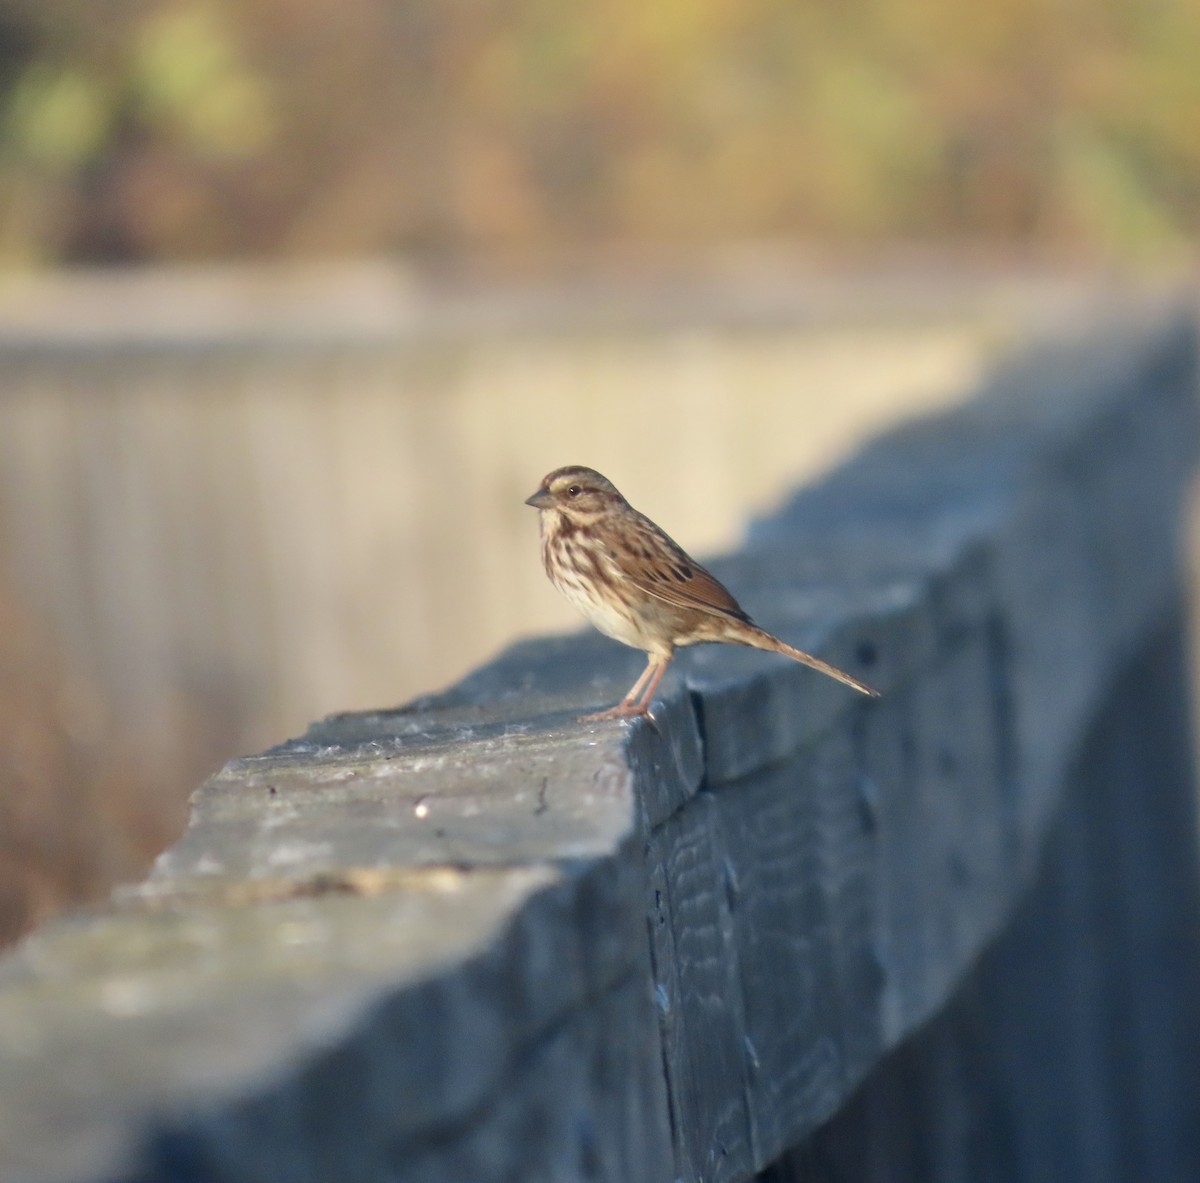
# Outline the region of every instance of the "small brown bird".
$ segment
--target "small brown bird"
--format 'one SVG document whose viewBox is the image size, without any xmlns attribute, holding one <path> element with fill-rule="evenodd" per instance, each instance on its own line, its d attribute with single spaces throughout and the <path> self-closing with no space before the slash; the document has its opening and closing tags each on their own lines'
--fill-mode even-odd
<svg viewBox="0 0 1200 1183">
<path fill-rule="evenodd" d="M 631 506 L 609 480 L 591 468 L 573 465 L 552 471 L 525 503 L 539 509 L 543 564 L 552 583 L 600 632 L 648 654 L 648 665 L 620 704 L 580 721 L 647 715 L 654 695 L 676 648 L 704 642 L 735 643 L 784 654 L 873 698 L 879 693 L 841 670 L 774 637 L 755 625 L 726 588 L 655 524 Z"/>
</svg>

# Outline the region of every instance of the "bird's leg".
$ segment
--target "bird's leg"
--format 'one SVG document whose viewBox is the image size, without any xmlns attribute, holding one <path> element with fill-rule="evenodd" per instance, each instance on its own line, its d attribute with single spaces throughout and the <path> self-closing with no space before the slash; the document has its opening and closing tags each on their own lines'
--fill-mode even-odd
<svg viewBox="0 0 1200 1183">
<path fill-rule="evenodd" d="M 604 711 L 580 717 L 578 721 L 583 722 L 600 721 L 609 719 L 648 715 L 653 694 L 664 674 L 670 659 L 651 655 L 643 672 L 619 704 Z"/>
<path fill-rule="evenodd" d="M 653 698 L 658 686 L 666 672 L 670 658 L 657 661 L 652 657 L 647 669 L 647 674 L 651 669 L 655 670 L 646 685 L 639 703 L 639 709 L 640 713 L 648 714 Z"/>
<path fill-rule="evenodd" d="M 645 667 L 622 701 L 622 705 L 629 705 L 634 703 L 639 697 L 643 689 L 655 670 L 655 662 L 654 658 L 649 658 Z"/>
</svg>

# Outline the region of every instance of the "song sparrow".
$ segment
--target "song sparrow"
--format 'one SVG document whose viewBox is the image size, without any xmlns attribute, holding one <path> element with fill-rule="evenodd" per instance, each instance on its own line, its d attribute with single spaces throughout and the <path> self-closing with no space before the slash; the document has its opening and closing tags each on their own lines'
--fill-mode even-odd
<svg viewBox="0 0 1200 1183">
<path fill-rule="evenodd" d="M 539 509 L 543 564 L 550 580 L 600 632 L 648 654 L 647 667 L 621 702 L 608 710 L 580 719 L 584 721 L 648 714 L 653 697 L 676 648 L 704 642 L 727 642 L 782 653 L 873 698 L 879 693 L 841 670 L 774 637 L 754 624 L 727 589 L 655 524 L 631 506 L 608 479 L 590 468 L 571 465 L 551 472 L 525 503 Z"/>
</svg>

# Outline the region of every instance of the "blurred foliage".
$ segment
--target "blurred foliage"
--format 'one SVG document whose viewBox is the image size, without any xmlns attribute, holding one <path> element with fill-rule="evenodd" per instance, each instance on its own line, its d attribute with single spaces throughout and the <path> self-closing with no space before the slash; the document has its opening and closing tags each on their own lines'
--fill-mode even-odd
<svg viewBox="0 0 1200 1183">
<path fill-rule="evenodd" d="M 949 0 L 689 0 L 591 0 L 103 0 L 0 0 L 0 255 L 10 261 L 123 260 L 392 250 L 445 256 L 492 250 L 531 252 L 647 241 L 686 248 L 719 240 L 794 237 L 842 243 L 947 239 L 1061 246 L 1121 257 L 1162 255 L 1196 233 L 1200 210 L 1200 0 L 996 0 L 980 7 Z"/>
</svg>

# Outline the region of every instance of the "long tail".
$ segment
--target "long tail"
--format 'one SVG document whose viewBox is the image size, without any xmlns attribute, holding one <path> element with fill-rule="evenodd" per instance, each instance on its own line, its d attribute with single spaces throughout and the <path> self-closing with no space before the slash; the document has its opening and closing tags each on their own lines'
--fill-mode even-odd
<svg viewBox="0 0 1200 1183">
<path fill-rule="evenodd" d="M 755 625 L 751 625 L 744 631 L 738 629 L 738 639 L 747 645 L 764 650 L 781 653 L 870 697 L 880 697 L 880 692 L 860 681 L 844 671 L 806 652 L 789 645 Z"/>
</svg>

